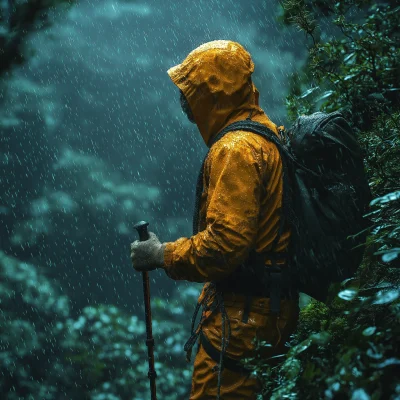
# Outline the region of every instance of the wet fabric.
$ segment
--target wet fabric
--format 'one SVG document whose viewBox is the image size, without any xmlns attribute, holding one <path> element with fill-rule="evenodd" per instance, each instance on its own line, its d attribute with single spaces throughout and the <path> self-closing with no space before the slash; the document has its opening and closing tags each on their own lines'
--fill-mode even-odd
<svg viewBox="0 0 400 400">
<path fill-rule="evenodd" d="M 182 237 L 175 241 L 166 243 L 164 255 L 164 270 L 171 279 L 206 283 L 199 298 L 199 304 L 204 299 L 210 282 L 224 280 L 247 259 L 251 250 L 262 252 L 270 251 L 279 229 L 283 187 L 282 166 L 279 152 L 275 145 L 254 133 L 240 130 L 228 133 L 212 146 L 204 166 L 202 194 L 199 209 L 198 233 L 190 237 Z M 192 111 L 194 120 L 205 143 L 209 147 L 212 140 L 222 129 L 234 122 L 246 119 L 251 113 L 251 119 L 265 125 L 278 136 L 278 128 L 259 106 L 258 99 L 259 93 L 251 79 L 254 66 L 249 53 L 238 43 L 220 40 L 207 43 L 192 51 L 182 63 L 170 69 L 168 73 L 174 83 L 184 94 Z M 293 331 L 297 321 L 298 309 L 297 301 L 282 300 L 279 319 L 269 311 L 269 299 L 256 297 L 247 322 L 242 321 L 245 297 L 238 295 L 231 302 L 224 292 L 226 312 L 231 323 L 232 334 L 225 354 L 234 358 L 248 357 L 254 352 L 253 338 L 271 341 L 274 348 L 267 348 L 262 356 L 267 358 L 284 351 L 283 344 Z M 191 399 L 217 398 L 218 372 L 214 369 L 217 363 L 205 353 L 201 345 L 194 361 Z M 252 376 L 248 379 L 224 368 L 222 375 L 221 396 L 225 399 L 253 399 L 259 386 Z M 215 347 L 221 349 L 222 325 L 221 313 L 208 311 L 203 316 L 203 332 Z M 290 232 L 285 231 L 274 248 L 274 252 L 284 252 L 288 247 Z M 212 303 L 215 299 L 211 297 L 208 301 Z"/>
<path fill-rule="evenodd" d="M 199 233 L 189 238 L 184 237 L 166 244 L 164 256 L 164 270 L 172 279 L 205 282 L 223 279 L 231 274 L 247 257 L 251 249 L 261 252 L 270 249 L 279 227 L 279 211 L 282 201 L 282 166 L 279 152 L 274 144 L 253 133 L 244 131 L 229 132 L 212 147 L 204 167 L 202 200 L 200 206 Z M 182 63 L 170 69 L 167 73 L 186 97 L 201 135 L 206 145 L 222 129 L 233 122 L 245 119 L 252 110 L 252 119 L 267 126 L 278 135 L 278 129 L 259 106 L 257 89 L 250 79 L 254 69 L 254 65 L 249 54 L 240 44 L 229 41 L 213 41 L 205 44 L 192 51 Z M 276 248 L 277 253 L 283 251 L 287 248 L 289 236 L 288 230 L 282 236 Z"/>
<path fill-rule="evenodd" d="M 248 319 L 243 319 L 244 313 L 245 296 L 230 294 L 224 294 L 224 302 L 231 326 L 232 334 L 226 353 L 229 358 L 240 360 L 247 357 L 255 356 L 255 344 L 257 340 L 268 342 L 272 347 L 263 346 L 263 353 L 258 355 L 266 360 L 272 357 L 286 353 L 287 349 L 285 345 L 296 326 L 298 320 L 299 310 L 297 300 L 282 300 L 280 317 L 270 312 L 269 298 L 253 297 Z M 217 395 L 218 363 L 209 356 L 201 344 L 195 357 L 190 400 L 215 399 Z M 261 386 L 256 377 L 247 373 L 239 373 L 224 367 L 222 374 L 221 398 L 225 400 L 256 399 L 257 393 L 261 390 Z M 203 324 L 202 330 L 208 341 L 217 349 L 221 350 L 222 322 L 220 313 L 215 312 L 208 317 Z M 283 359 L 278 357 L 269 360 L 269 365 L 274 365 Z"/>
</svg>

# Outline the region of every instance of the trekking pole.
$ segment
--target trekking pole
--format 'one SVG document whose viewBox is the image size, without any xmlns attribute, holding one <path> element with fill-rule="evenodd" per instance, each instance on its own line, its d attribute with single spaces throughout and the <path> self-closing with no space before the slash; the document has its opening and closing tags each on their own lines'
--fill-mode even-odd
<svg viewBox="0 0 400 400">
<path fill-rule="evenodd" d="M 151 400 L 157 400 L 156 393 L 156 372 L 154 366 L 154 339 L 152 335 L 152 322 L 150 302 L 150 291 L 148 274 L 147 270 L 142 272 L 143 282 L 143 287 L 145 307 L 146 329 L 147 337 L 146 341 L 146 345 L 148 349 L 148 362 L 149 366 L 148 377 L 150 381 Z M 149 239 L 149 235 L 147 229 L 149 222 L 141 221 L 134 226 L 138 233 L 140 241 L 145 241 Z"/>
</svg>

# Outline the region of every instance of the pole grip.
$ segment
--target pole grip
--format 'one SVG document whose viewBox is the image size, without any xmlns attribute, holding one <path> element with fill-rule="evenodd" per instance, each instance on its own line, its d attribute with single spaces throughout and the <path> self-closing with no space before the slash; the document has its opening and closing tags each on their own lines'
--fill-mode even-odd
<svg viewBox="0 0 400 400">
<path fill-rule="evenodd" d="M 149 223 L 145 221 L 141 221 L 134 225 L 134 227 L 137 231 L 139 236 L 139 240 L 141 241 L 145 241 L 149 239 L 149 235 L 147 227 L 148 227 Z"/>
</svg>

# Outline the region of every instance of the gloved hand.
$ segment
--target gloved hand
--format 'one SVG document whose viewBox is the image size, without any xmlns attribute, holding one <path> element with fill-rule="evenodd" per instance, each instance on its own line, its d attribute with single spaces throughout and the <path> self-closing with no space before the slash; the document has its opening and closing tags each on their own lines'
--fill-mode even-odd
<svg viewBox="0 0 400 400">
<path fill-rule="evenodd" d="M 149 239 L 145 241 L 139 241 L 137 240 L 130 244 L 131 252 L 130 254 L 133 266 L 137 271 L 150 271 L 159 268 L 163 267 L 164 263 L 164 250 L 167 243 L 161 243 L 158 238 L 153 232 L 149 232 Z"/>
</svg>

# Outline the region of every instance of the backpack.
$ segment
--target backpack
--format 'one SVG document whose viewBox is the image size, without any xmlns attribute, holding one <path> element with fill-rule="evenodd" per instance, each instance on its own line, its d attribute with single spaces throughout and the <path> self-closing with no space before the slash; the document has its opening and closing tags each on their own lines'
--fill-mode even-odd
<svg viewBox="0 0 400 400">
<path fill-rule="evenodd" d="M 277 146 L 283 163 L 283 205 L 281 209 L 281 223 L 272 248 L 277 244 L 286 224 L 291 226 L 291 236 L 287 259 L 289 280 L 300 291 L 320 301 L 326 301 L 330 285 L 344 280 L 353 276 L 362 260 L 367 233 L 368 220 L 363 217 L 371 200 L 371 195 L 363 164 L 363 155 L 354 133 L 349 124 L 339 112 L 326 113 L 318 112 L 311 115 L 299 117 L 288 132 L 281 132 L 281 139 L 264 125 L 249 119 L 235 122 L 224 129 L 213 139 L 210 147 L 230 131 L 243 130 L 258 134 Z M 264 267 L 266 260 L 277 253 L 256 254 L 252 252 L 249 257 L 256 261 L 258 255 L 258 267 L 253 269 L 244 263 L 226 282 L 225 289 L 230 286 L 238 292 L 250 270 L 253 272 L 252 287 L 254 291 L 254 282 L 265 282 L 261 275 L 272 269 Z M 195 210 L 193 221 L 193 232 L 197 233 L 199 204 L 202 190 L 203 163 L 197 182 Z M 269 282 L 273 289 L 274 284 L 270 271 Z M 277 281 L 276 285 L 282 285 Z"/>
</svg>

